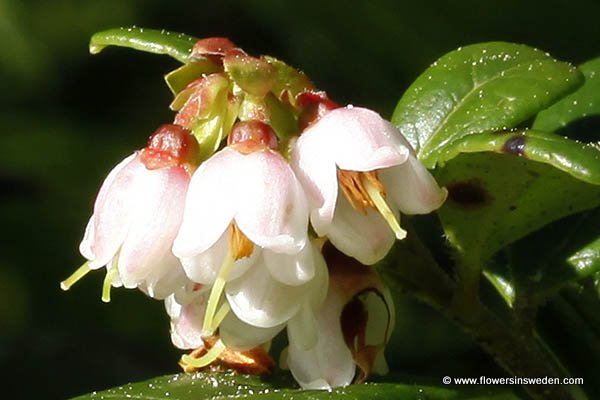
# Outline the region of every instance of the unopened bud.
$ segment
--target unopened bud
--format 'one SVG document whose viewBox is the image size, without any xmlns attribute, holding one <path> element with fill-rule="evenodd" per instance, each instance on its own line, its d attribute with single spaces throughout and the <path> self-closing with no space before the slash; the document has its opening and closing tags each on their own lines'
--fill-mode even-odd
<svg viewBox="0 0 600 400">
<path fill-rule="evenodd" d="M 252 120 L 248 121 L 242 121 L 235 124 L 228 138 L 228 145 L 235 145 L 237 150 L 243 153 L 248 153 L 263 148 L 269 148 L 275 150 L 278 148 L 278 142 L 274 131 L 269 125 L 257 120 Z"/>
<path fill-rule="evenodd" d="M 141 160 L 147 168 L 151 170 L 175 166 L 196 166 L 198 155 L 198 145 L 190 131 L 178 125 L 172 124 L 164 124 L 157 129 L 150 137 L 147 146 L 141 151 Z"/>
</svg>

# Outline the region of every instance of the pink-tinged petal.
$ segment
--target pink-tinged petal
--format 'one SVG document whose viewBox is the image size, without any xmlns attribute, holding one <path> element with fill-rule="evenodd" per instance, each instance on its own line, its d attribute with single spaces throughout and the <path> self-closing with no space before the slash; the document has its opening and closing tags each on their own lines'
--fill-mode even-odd
<svg viewBox="0 0 600 400">
<path fill-rule="evenodd" d="M 305 244 L 307 240 L 308 210 L 304 193 L 291 168 L 281 155 L 270 150 L 262 150 L 239 156 L 237 183 L 242 190 L 240 196 L 235 220 L 239 228 L 251 241 L 259 246 L 281 253 L 293 254 L 298 252 Z"/>
<path fill-rule="evenodd" d="M 220 325 L 219 330 L 220 336 L 227 348 L 239 351 L 245 351 L 271 341 L 286 325 L 282 324 L 268 328 L 261 328 L 250 325 L 242 321 L 230 312 Z"/>
<path fill-rule="evenodd" d="M 346 386 L 352 382 L 355 372 L 355 364 L 352 355 L 345 342 L 341 328 L 340 319 L 344 299 L 335 292 L 330 291 L 326 301 L 320 311 L 317 323 L 319 333 L 317 344 L 309 350 L 302 349 L 293 338 L 303 334 L 288 331 L 290 342 L 288 350 L 288 358 L 287 363 L 296 381 L 305 389 L 324 389 L 329 390 L 335 387 Z M 289 327 L 295 329 L 294 324 Z"/>
<path fill-rule="evenodd" d="M 89 263 L 90 267 L 94 269 L 104 266 L 114 257 L 126 236 L 132 220 L 131 210 L 135 208 L 136 193 L 139 189 L 137 176 L 145 169 L 137 154 L 133 154 L 122 161 L 111 171 L 105 180 L 98 194 L 94 207 L 94 234 L 87 235 L 90 242 L 86 247 L 87 256 L 93 256 Z"/>
<path fill-rule="evenodd" d="M 174 268 L 181 269 L 178 261 L 171 252 L 171 246 L 180 226 L 183 213 L 183 208 L 189 181 L 189 174 L 182 167 L 170 167 L 161 169 L 140 171 L 136 177 L 135 207 L 130 210 L 132 217 L 130 228 L 125 238 L 119 254 L 118 266 L 121 279 L 125 287 L 135 287 L 140 283 L 150 278 L 154 283 L 163 276 L 167 274 Z"/>
<path fill-rule="evenodd" d="M 238 173 L 241 154 L 230 148 L 225 148 L 200 165 L 192 177 L 188 191 L 182 225 L 173 245 L 173 251 L 175 255 L 181 258 L 194 256 L 207 250 L 218 240 L 230 224 L 235 214 L 238 199 L 241 195 L 237 183 L 236 174 Z"/>
<path fill-rule="evenodd" d="M 311 223 L 318 234 L 322 236 L 326 233 L 326 229 L 333 218 L 334 210 L 338 194 L 337 168 L 330 147 L 320 141 L 319 135 L 310 135 L 302 134 L 296 143 L 292 151 L 292 166 L 306 193 L 311 211 L 310 217 Z"/>
<path fill-rule="evenodd" d="M 308 243 L 299 253 L 292 255 L 281 253 L 277 253 L 270 251 L 265 252 L 263 259 L 264 263 L 271 273 L 273 277 L 282 283 L 289 285 L 294 286 L 306 283 L 314 277 L 315 273 L 314 256 L 312 246 Z"/>
<path fill-rule="evenodd" d="M 343 195 L 339 195 L 333 220 L 328 230 L 327 235 L 334 246 L 344 253 L 356 259 L 366 265 L 371 265 L 381 260 L 390 250 L 395 240 L 394 234 L 381 215 L 375 209 L 368 209 L 366 214 L 362 214 L 354 209 Z"/>
<path fill-rule="evenodd" d="M 203 252 L 191 257 L 180 258 L 186 273 L 190 280 L 204 284 L 213 284 L 222 266 L 229 248 L 229 235 L 230 229 L 228 229 L 222 235 L 210 248 Z M 236 261 L 227 280 L 233 280 L 244 274 L 254 263 L 259 257 L 261 251 L 259 247 L 255 247 L 252 253 L 249 257 L 245 257 Z"/>
<path fill-rule="evenodd" d="M 405 214 L 427 214 L 440 207 L 447 197 L 447 190 L 439 186 L 433 177 L 425 167 L 417 160 L 415 156 L 411 155 L 408 159 L 406 163 L 386 170 L 382 170 L 380 176 L 388 195 L 396 206 Z"/>
<path fill-rule="evenodd" d="M 176 302 L 174 296 L 168 297 L 165 301 L 165 306 L 171 318 L 171 338 L 174 345 L 181 349 L 194 349 L 204 345 L 202 338 L 202 326 L 208 293 L 207 291 L 199 291 L 192 302 L 186 305 L 181 305 Z"/>
<path fill-rule="evenodd" d="M 332 152 L 338 168 L 355 171 L 369 171 L 389 167 L 404 163 L 411 149 L 404 145 L 400 132 L 390 123 L 375 112 L 364 108 L 348 106 L 350 107 L 334 109 L 323 116 L 317 123 L 305 130 L 301 137 L 306 136 L 318 136 L 323 146 L 321 153 L 325 151 Z"/>
</svg>

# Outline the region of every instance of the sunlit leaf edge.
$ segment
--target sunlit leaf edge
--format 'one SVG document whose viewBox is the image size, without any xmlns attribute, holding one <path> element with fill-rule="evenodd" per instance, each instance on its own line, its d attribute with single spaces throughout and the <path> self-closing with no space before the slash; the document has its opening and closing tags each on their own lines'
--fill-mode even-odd
<svg viewBox="0 0 600 400">
<path fill-rule="evenodd" d="M 600 185 L 600 149 L 594 145 L 582 143 L 550 133 L 530 130 L 511 132 L 473 134 L 451 143 L 440 155 L 440 161 L 445 162 L 450 160 L 462 153 L 472 153 L 488 151 L 503 154 L 511 154 L 550 165 L 580 180 L 591 184 Z"/>
</svg>

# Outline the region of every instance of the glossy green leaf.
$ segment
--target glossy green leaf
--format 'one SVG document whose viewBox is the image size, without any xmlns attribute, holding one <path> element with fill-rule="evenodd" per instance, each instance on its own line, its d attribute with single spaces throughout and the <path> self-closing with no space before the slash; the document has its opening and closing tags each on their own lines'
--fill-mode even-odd
<svg viewBox="0 0 600 400">
<path fill-rule="evenodd" d="M 600 150 L 550 134 L 529 131 L 516 133 L 472 135 L 454 143 L 440 157 L 447 162 L 435 172 L 439 182 L 449 189 L 449 198 L 439 212 L 447 237 L 462 255 L 479 264 L 501 248 L 548 224 L 565 216 L 600 205 Z"/>
<path fill-rule="evenodd" d="M 171 32 L 164 30 L 158 30 L 134 27 L 111 29 L 99 32 L 93 35 L 89 45 L 90 53 L 94 54 L 98 53 L 108 46 L 118 46 L 131 48 L 142 51 L 158 54 L 164 54 L 172 57 L 182 63 L 187 63 L 193 61 L 191 54 L 191 50 L 194 44 L 198 39 L 181 33 Z"/>
<path fill-rule="evenodd" d="M 533 128 L 545 131 L 552 132 L 565 127 L 570 123 L 585 117 L 596 116 L 600 115 L 600 58 L 596 58 L 585 63 L 579 67 L 585 78 L 585 82 L 581 88 L 557 102 L 547 109 L 539 113 L 533 124 Z"/>
<path fill-rule="evenodd" d="M 490 42 L 460 48 L 442 57 L 417 78 L 400 100 L 393 114 L 392 121 L 409 140 L 426 166 L 434 167 L 442 150 L 451 143 L 470 134 L 488 131 L 506 130 L 514 127 L 530 118 L 559 99 L 577 88 L 584 81 L 581 73 L 573 66 L 556 60 L 540 51 L 523 45 L 500 42 Z"/>
<path fill-rule="evenodd" d="M 209 400 L 242 398 L 247 399 L 280 399 L 299 400 L 336 399 L 351 400 L 374 399 L 392 399 L 415 400 L 419 399 L 440 400 L 518 400 L 514 393 L 506 388 L 490 386 L 482 388 L 450 385 L 443 386 L 391 383 L 371 383 L 351 386 L 330 391 L 305 391 L 298 389 L 291 379 L 278 377 L 264 380 L 254 376 L 232 374 L 233 373 L 197 373 L 193 375 L 170 375 L 78 397 L 77 399 L 142 399 L 165 400 L 194 400 L 198 399 Z"/>
</svg>

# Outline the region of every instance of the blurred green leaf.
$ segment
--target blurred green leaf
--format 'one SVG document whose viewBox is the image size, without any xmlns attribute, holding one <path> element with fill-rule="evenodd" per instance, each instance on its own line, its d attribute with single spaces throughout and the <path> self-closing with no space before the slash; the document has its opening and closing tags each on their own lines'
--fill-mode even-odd
<svg viewBox="0 0 600 400">
<path fill-rule="evenodd" d="M 278 374 L 265 380 L 255 376 L 239 375 L 227 371 L 227 373 L 197 373 L 193 375 L 180 374 L 160 377 L 146 381 L 127 385 L 78 397 L 77 399 L 151 399 L 155 400 L 220 399 L 242 398 L 247 399 L 286 399 L 313 400 L 334 398 L 348 400 L 377 399 L 392 399 L 415 400 L 419 399 L 440 400 L 468 399 L 473 400 L 516 400 L 520 399 L 511 391 L 503 388 L 485 387 L 481 388 L 469 387 L 443 386 L 391 383 L 373 383 L 353 385 L 328 391 L 307 391 L 298 389 L 296 384 L 292 382 L 288 375 Z"/>
<path fill-rule="evenodd" d="M 523 45 L 501 42 L 490 42 L 460 48 L 442 57 L 417 78 L 399 101 L 391 120 L 409 140 L 426 166 L 433 167 L 438 161 L 440 152 L 449 144 L 468 135 L 486 131 L 507 130 L 518 125 L 578 87 L 584 81 L 581 73 L 573 66 L 556 60 L 540 51 Z"/>
<path fill-rule="evenodd" d="M 516 133 L 472 135 L 455 142 L 439 158 L 448 161 L 436 171 L 437 180 L 449 190 L 449 199 L 440 210 L 440 215 L 447 237 L 462 255 L 479 264 L 504 246 L 517 240 L 551 222 L 571 214 L 596 207 L 600 204 L 600 150 L 596 148 L 550 134 L 530 131 Z"/>
<path fill-rule="evenodd" d="M 516 243 L 511 247 L 510 260 L 512 275 L 517 286 L 517 291 L 527 291 L 528 297 L 536 297 L 538 301 L 542 301 L 548 296 L 569 283 L 592 275 L 600 270 L 600 208 L 591 210 L 552 224 L 545 228 Z"/>
<path fill-rule="evenodd" d="M 98 53 L 108 46 L 120 46 L 157 54 L 166 54 L 183 63 L 187 63 L 194 60 L 191 56 L 191 50 L 194 44 L 198 39 L 181 33 L 171 32 L 164 30 L 158 30 L 134 27 L 111 29 L 99 32 L 93 35 L 89 45 L 90 53 L 94 54 Z"/>
<path fill-rule="evenodd" d="M 600 58 L 596 58 L 583 64 L 579 68 L 585 78 L 585 84 L 575 92 L 565 97 L 547 109 L 539 113 L 533 124 L 533 128 L 539 130 L 553 132 L 568 125 L 570 123 L 581 118 L 600 115 Z"/>
</svg>

